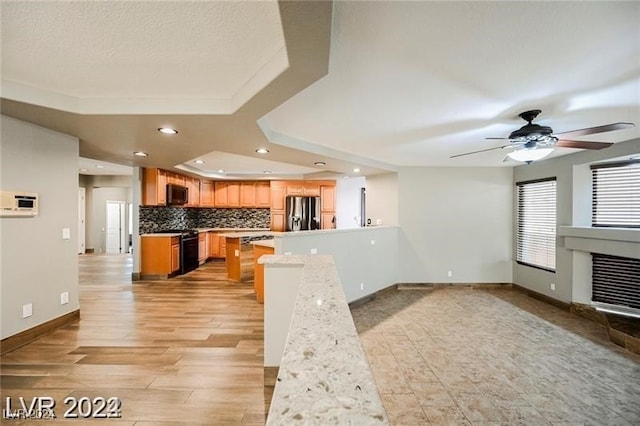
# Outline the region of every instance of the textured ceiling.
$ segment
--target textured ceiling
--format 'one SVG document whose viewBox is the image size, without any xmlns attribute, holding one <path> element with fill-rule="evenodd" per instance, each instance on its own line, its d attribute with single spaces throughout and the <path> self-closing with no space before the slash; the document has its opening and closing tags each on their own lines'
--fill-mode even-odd
<svg viewBox="0 0 640 426">
<path fill-rule="evenodd" d="M 526 123 L 517 117 L 518 113 L 531 109 L 543 109 L 538 121 L 559 132 L 620 121 L 640 122 L 640 2 L 336 2 L 332 33 L 330 67 L 328 75 L 271 112 L 263 120 L 266 127 L 300 141 L 359 154 L 376 160 L 404 166 L 439 165 L 498 165 L 506 154 L 499 151 L 452 159 L 451 155 L 501 145 L 484 137 L 504 137 Z M 616 142 L 640 136 L 638 128 L 595 136 L 590 139 Z M 576 151 L 565 148 L 556 150 L 558 155 Z"/>
<path fill-rule="evenodd" d="M 42 105 L 83 113 L 157 112 L 158 104 L 170 103 L 172 113 L 181 113 L 181 107 L 188 112 L 229 113 L 242 104 L 233 97 L 240 96 L 243 103 L 287 67 L 285 46 L 277 3 L 273 1 L 249 2 L 32 2 L 3 2 L 2 9 L 2 71 L 5 90 L 16 97 L 28 94 Z"/>
<path fill-rule="evenodd" d="M 356 166 L 366 175 L 407 166 L 509 166 L 500 150 L 452 159 L 451 155 L 501 145 L 485 137 L 504 137 L 525 123 L 516 116 L 526 109 L 543 109 L 537 122 L 560 132 L 621 121 L 640 123 L 640 2 L 369 2 L 361 1 L 237 2 L 24 2 L 2 2 L 2 113 L 78 137 L 82 156 L 128 165 L 193 168 L 192 160 L 216 151 L 264 161 L 254 150 L 265 145 L 271 150 L 267 160 L 315 169 L 314 160 L 328 163 L 318 173 L 348 173 Z M 640 137 L 640 127 L 588 137 L 592 140 L 619 142 Z M 163 125 L 178 128 L 180 133 L 171 139 L 154 131 Z M 138 149 L 150 153 L 145 159 L 132 156 Z M 559 148 L 553 155 L 569 154 L 577 150 Z M 255 161 L 255 174 L 262 173 L 264 165 Z"/>
</svg>

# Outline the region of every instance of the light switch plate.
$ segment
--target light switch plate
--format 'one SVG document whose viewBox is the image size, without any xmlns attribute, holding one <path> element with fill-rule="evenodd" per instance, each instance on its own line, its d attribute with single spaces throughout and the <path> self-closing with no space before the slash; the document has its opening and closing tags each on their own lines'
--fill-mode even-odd
<svg viewBox="0 0 640 426">
<path fill-rule="evenodd" d="M 23 305 L 22 314 L 22 318 L 27 318 L 31 316 L 32 316 L 32 304 L 31 303 Z"/>
<path fill-rule="evenodd" d="M 70 228 L 63 228 L 62 231 L 62 239 L 64 239 L 66 240 L 71 238 L 71 235 Z"/>
<path fill-rule="evenodd" d="M 60 296 L 60 301 L 61 305 L 68 304 L 69 302 L 69 292 L 62 292 Z"/>
<path fill-rule="evenodd" d="M 240 253 L 238 249 L 235 249 L 234 251 L 234 255 L 235 257 L 239 257 L 240 255 Z"/>
<path fill-rule="evenodd" d="M 312 248 L 311 250 L 310 248 L 310 253 L 313 254 L 317 254 L 318 252 L 317 248 Z"/>
</svg>

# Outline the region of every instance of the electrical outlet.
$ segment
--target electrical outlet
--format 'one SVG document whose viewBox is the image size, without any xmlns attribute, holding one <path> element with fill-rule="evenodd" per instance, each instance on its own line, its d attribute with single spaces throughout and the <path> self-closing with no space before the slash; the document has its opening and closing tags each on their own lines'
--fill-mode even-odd
<svg viewBox="0 0 640 426">
<path fill-rule="evenodd" d="M 449 277 L 452 277 L 453 274 L 451 270 L 450 269 L 447 273 L 448 278 Z"/>
<path fill-rule="evenodd" d="M 360 290 L 363 291 L 364 291 L 364 283 L 360 283 Z"/>
<path fill-rule="evenodd" d="M 289 251 L 284 253 L 286 255 L 290 255 L 293 253 Z"/>
<path fill-rule="evenodd" d="M 235 257 L 239 257 L 240 255 L 240 251 L 237 249 L 234 250 L 234 255 Z"/>
<path fill-rule="evenodd" d="M 370 244 L 371 242 L 371 245 L 375 245 L 376 243 L 376 241 L 375 240 L 371 240 Z"/>
<path fill-rule="evenodd" d="M 553 292 L 554 291 L 556 290 L 556 286 L 555 283 L 550 283 L 550 288 Z"/>
<path fill-rule="evenodd" d="M 31 316 L 32 316 L 33 311 L 32 310 L 32 304 L 31 303 L 23 305 L 22 314 L 22 318 L 27 318 Z"/>
<path fill-rule="evenodd" d="M 60 301 L 61 305 L 68 304 L 69 302 L 69 292 L 62 292 L 60 296 Z"/>
<path fill-rule="evenodd" d="M 311 248 L 310 251 L 311 254 L 317 254 L 318 252 L 317 248 Z"/>
</svg>

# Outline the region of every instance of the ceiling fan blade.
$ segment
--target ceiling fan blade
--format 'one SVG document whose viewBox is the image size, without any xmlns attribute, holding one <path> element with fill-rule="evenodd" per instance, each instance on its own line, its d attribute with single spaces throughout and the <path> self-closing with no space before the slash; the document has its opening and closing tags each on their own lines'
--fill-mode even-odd
<svg viewBox="0 0 640 426">
<path fill-rule="evenodd" d="M 582 149 L 588 149 L 597 150 L 606 148 L 614 144 L 613 143 L 605 142 L 597 142 L 579 141 L 559 139 L 555 144 L 555 147 L 577 148 Z"/>
<path fill-rule="evenodd" d="M 555 135 L 566 135 L 572 137 L 581 136 L 606 132 L 636 127 L 634 123 L 619 122 L 605 125 L 575 130 L 565 132 L 555 133 Z"/>
<path fill-rule="evenodd" d="M 510 145 L 505 145 L 497 147 L 496 147 L 479 150 L 460 154 L 457 154 L 450 157 L 450 158 L 454 158 L 473 154 L 500 149 L 506 148 L 509 147 L 513 147 Z"/>
</svg>

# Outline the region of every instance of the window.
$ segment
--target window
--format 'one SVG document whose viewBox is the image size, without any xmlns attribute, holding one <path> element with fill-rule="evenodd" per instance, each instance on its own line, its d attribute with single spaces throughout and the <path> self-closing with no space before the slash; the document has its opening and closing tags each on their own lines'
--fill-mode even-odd
<svg viewBox="0 0 640 426">
<path fill-rule="evenodd" d="M 600 226 L 619 227 L 640 227 L 640 160 L 596 165 L 592 166 L 592 223 L 594 227 Z"/>
<path fill-rule="evenodd" d="M 549 179 L 517 183 L 517 248 L 516 259 L 519 263 L 555 272 L 556 220 L 556 178 Z"/>
<path fill-rule="evenodd" d="M 600 254 L 596 253 L 592 253 L 592 301 L 632 308 L 640 310 L 640 259 L 636 259 Z"/>
</svg>

